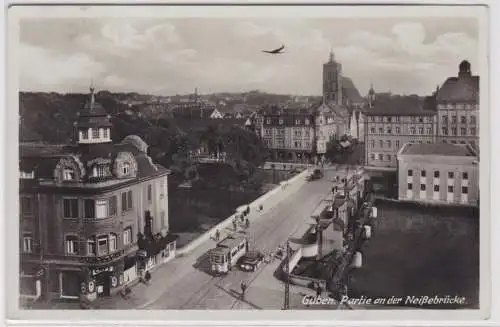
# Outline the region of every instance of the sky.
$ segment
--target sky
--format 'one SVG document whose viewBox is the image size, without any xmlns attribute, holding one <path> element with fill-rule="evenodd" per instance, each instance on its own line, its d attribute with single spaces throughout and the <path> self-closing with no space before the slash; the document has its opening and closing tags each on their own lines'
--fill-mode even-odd
<svg viewBox="0 0 500 327">
<path fill-rule="evenodd" d="M 173 19 L 117 18 L 23 18 L 20 23 L 20 35 L 18 47 L 20 90 L 25 91 L 68 92 L 87 92 L 91 81 L 98 90 L 166 95 L 192 93 L 196 87 L 199 93 L 261 91 L 284 94 L 321 95 L 322 90 L 322 66 L 327 60 L 332 49 L 336 60 L 341 63 L 343 75 L 351 78 L 361 94 L 365 96 L 372 82 L 376 92 L 428 95 L 448 77 L 457 75 L 459 62 L 466 59 L 470 62 L 475 75 L 479 69 L 478 31 L 477 20 L 470 18 L 419 18 L 412 19 L 351 18 L 313 19 L 284 18 L 274 19 L 196 18 Z M 267 55 L 260 50 L 278 48 L 282 43 L 287 47 L 282 55 Z"/>
</svg>

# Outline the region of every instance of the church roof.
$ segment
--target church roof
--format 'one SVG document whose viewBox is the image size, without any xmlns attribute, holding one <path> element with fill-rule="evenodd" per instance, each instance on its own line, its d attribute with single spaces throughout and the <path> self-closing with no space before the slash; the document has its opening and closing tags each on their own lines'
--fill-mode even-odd
<svg viewBox="0 0 500 327">
<path fill-rule="evenodd" d="M 361 102 L 364 100 L 363 99 L 360 94 L 359 91 L 355 86 L 351 78 L 347 77 L 342 77 L 343 92 L 344 91 L 345 92 L 348 99 L 353 102 Z"/>
</svg>

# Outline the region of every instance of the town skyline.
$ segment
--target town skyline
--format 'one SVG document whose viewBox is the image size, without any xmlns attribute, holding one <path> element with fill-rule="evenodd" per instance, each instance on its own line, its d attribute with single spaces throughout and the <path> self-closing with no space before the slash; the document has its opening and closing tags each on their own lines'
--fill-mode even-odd
<svg viewBox="0 0 500 327">
<path fill-rule="evenodd" d="M 458 63 L 464 60 L 470 61 L 474 75 L 479 71 L 478 36 L 477 20 L 469 18 L 362 19 L 285 19 L 269 20 L 196 18 L 192 19 L 45 19 L 24 19 L 20 25 L 19 61 L 20 65 L 20 91 L 75 93 L 86 92 L 91 82 L 100 90 L 158 95 L 190 94 L 197 88 L 200 94 L 227 92 L 236 93 L 254 90 L 277 94 L 320 95 L 322 86 L 322 66 L 327 60 L 332 49 L 336 60 L 341 63 L 343 76 L 351 78 L 362 96 L 366 95 L 372 83 L 376 92 L 391 92 L 397 94 L 430 95 L 448 76 L 456 76 Z M 287 52 L 281 55 L 268 55 L 260 51 L 285 44 Z M 341 28 L 349 32 L 338 33 Z"/>
</svg>

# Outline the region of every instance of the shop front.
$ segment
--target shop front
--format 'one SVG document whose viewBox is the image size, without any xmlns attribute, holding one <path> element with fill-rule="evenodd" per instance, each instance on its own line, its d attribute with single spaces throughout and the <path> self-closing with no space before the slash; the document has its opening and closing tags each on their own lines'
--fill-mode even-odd
<svg viewBox="0 0 500 327">
<path fill-rule="evenodd" d="M 20 298 L 24 300 L 31 301 L 35 301 L 39 299 L 42 295 L 42 281 L 45 275 L 45 271 L 42 266 L 35 264 L 25 265 L 21 268 L 20 275 Z"/>
<path fill-rule="evenodd" d="M 122 251 L 104 257 L 90 258 L 85 258 L 89 265 L 82 270 L 82 279 L 80 282 L 80 293 L 89 300 L 93 300 L 99 297 L 111 296 L 118 287 L 124 284 L 124 260 L 122 256 Z"/>
</svg>

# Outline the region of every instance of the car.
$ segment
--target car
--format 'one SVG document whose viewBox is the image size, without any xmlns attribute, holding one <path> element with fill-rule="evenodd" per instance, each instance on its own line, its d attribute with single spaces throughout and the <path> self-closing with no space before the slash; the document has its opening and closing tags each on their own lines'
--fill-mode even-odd
<svg viewBox="0 0 500 327">
<path fill-rule="evenodd" d="M 306 177 L 306 180 L 309 181 L 317 180 L 323 178 L 324 174 L 323 173 L 320 169 L 314 169 L 314 171 Z"/>
<path fill-rule="evenodd" d="M 243 271 L 247 271 L 252 272 L 256 271 L 262 262 L 263 262 L 264 256 L 261 252 L 257 251 L 249 251 L 239 260 L 238 264 L 239 268 Z"/>
</svg>

